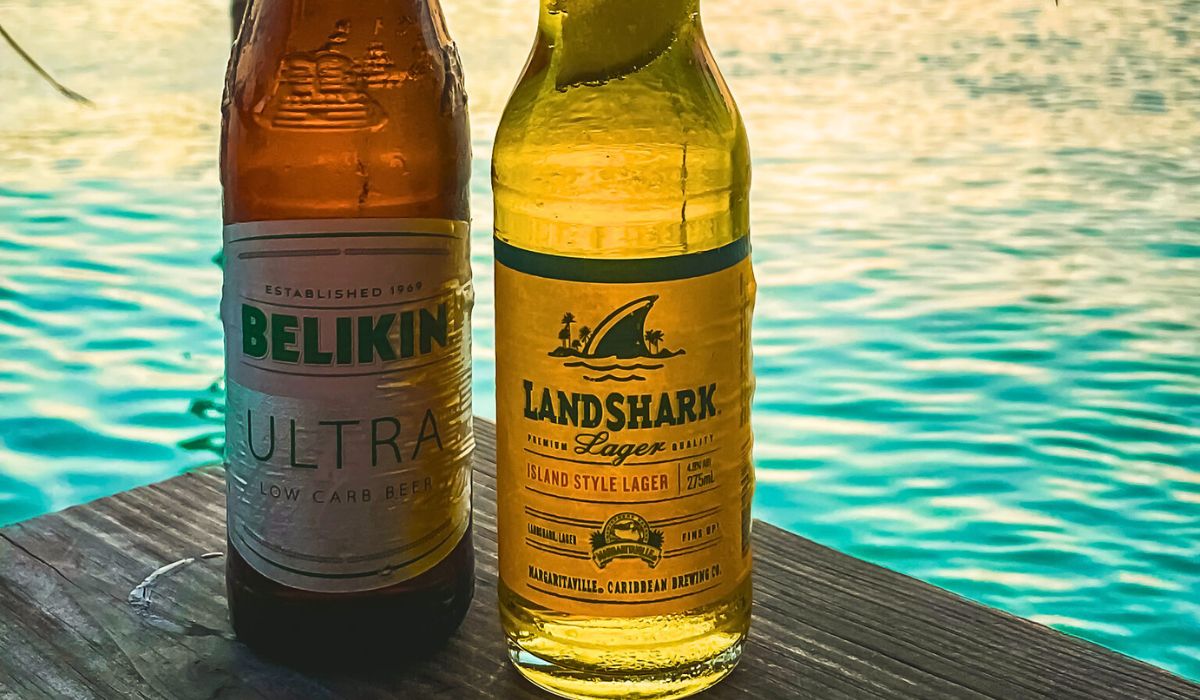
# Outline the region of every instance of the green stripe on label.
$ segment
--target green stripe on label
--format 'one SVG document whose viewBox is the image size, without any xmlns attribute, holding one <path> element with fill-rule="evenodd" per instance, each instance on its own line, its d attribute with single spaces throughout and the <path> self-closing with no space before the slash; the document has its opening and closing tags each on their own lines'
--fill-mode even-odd
<svg viewBox="0 0 1200 700">
<path fill-rule="evenodd" d="M 694 253 L 654 258 L 604 259 L 571 257 L 536 252 L 516 247 L 498 238 L 494 238 L 495 258 L 498 263 L 516 271 L 539 277 L 568 281 L 603 283 L 644 283 L 688 279 L 713 273 L 734 266 L 750 255 L 749 235 L 737 240 L 715 249 Z"/>
</svg>

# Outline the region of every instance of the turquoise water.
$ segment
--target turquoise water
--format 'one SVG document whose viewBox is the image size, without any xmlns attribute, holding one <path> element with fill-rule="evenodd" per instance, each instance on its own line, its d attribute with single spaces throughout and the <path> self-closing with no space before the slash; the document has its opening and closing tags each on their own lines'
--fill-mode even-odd
<svg viewBox="0 0 1200 700">
<path fill-rule="evenodd" d="M 758 516 L 818 541 L 1200 679 L 1200 26 L 1197 0 L 1085 0 L 921 4 L 862 0 L 704 0 L 708 33 L 747 117 L 755 155 L 754 240 L 761 294 L 756 323 Z M 220 448 L 219 230 L 216 111 L 227 44 L 222 1 L 0 0 L 0 21 L 61 79 L 97 102 L 91 110 L 59 98 L 0 45 L 0 430 L 0 523 L 19 520 L 212 463 Z M 444 1 L 467 68 L 475 132 L 475 270 L 478 282 L 476 385 L 478 412 L 493 414 L 488 172 L 491 134 L 532 37 L 534 0 Z"/>
</svg>

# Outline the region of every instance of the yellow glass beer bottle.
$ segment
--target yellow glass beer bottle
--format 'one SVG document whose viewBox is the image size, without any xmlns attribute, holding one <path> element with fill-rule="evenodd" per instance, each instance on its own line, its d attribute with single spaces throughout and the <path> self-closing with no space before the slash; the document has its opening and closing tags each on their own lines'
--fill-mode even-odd
<svg viewBox="0 0 1200 700">
<path fill-rule="evenodd" d="M 235 631 L 254 647 L 291 660 L 350 661 L 376 657 L 396 659 L 435 648 L 458 627 L 472 598 L 470 313 L 473 299 L 468 253 L 469 131 L 459 62 L 436 0 L 253 0 L 232 56 L 223 108 L 224 282 L 222 309 L 227 363 L 228 597 Z"/>
<path fill-rule="evenodd" d="M 690 695 L 718 681 L 736 665 L 748 630 L 751 609 L 750 506 L 752 496 L 750 323 L 755 291 L 749 256 L 748 222 L 749 156 L 743 123 L 704 39 L 697 0 L 542 0 L 537 39 L 528 63 L 502 117 L 494 149 L 500 611 L 512 661 L 533 682 L 563 696 L 583 698 L 669 698 Z"/>
</svg>

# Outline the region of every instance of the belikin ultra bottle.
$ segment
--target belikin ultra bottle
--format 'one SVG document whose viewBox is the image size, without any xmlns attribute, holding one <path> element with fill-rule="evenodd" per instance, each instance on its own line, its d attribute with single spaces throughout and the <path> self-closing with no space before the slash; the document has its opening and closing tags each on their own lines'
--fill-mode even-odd
<svg viewBox="0 0 1200 700">
<path fill-rule="evenodd" d="M 355 661 L 376 656 L 394 660 L 436 648 L 460 623 L 472 598 L 470 314 L 473 300 L 468 251 L 469 133 L 461 70 L 436 0 L 254 0 L 230 61 L 223 112 L 224 264 L 223 316 L 227 359 L 228 595 L 234 627 L 241 640 L 287 659 Z"/>
</svg>

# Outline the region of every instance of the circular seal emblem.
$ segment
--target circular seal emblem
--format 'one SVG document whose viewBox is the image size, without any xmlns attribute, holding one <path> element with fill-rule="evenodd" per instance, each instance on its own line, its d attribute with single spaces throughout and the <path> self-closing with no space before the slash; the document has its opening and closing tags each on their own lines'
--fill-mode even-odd
<svg viewBox="0 0 1200 700">
<path fill-rule="evenodd" d="M 599 568 L 604 568 L 615 559 L 640 559 L 653 568 L 661 561 L 662 555 L 663 532 L 654 530 L 642 516 L 631 512 L 623 512 L 610 517 L 601 529 L 592 534 L 592 558 Z"/>
</svg>

